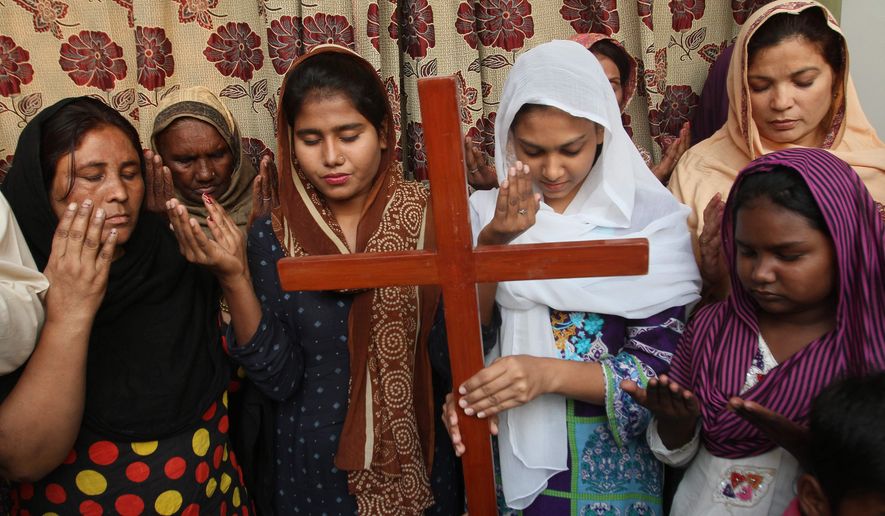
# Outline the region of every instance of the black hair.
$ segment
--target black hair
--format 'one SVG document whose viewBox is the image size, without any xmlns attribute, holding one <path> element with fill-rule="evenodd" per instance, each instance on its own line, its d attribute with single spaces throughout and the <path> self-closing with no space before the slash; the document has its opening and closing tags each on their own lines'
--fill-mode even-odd
<svg viewBox="0 0 885 516">
<path fill-rule="evenodd" d="M 355 59 L 349 55 L 337 53 L 326 53 L 309 58 L 300 66 L 290 71 L 286 79 L 286 85 L 282 100 L 283 111 L 289 124 L 293 124 L 305 101 L 316 96 L 327 97 L 342 94 L 350 100 L 357 111 L 371 123 L 383 138 L 382 129 L 388 114 L 387 95 L 374 71 L 355 63 Z"/>
<path fill-rule="evenodd" d="M 69 181 L 67 190 L 60 200 L 67 197 L 73 187 L 74 177 L 74 152 L 88 133 L 99 128 L 111 126 L 120 129 L 129 139 L 139 157 L 140 169 L 143 176 L 145 169 L 145 163 L 138 131 L 118 112 L 101 101 L 90 97 L 82 97 L 66 105 L 44 122 L 41 128 L 40 163 L 43 175 L 44 186 L 50 191 L 58 162 L 64 155 L 71 154 Z"/>
<path fill-rule="evenodd" d="M 517 125 L 522 117 L 532 112 L 553 109 L 559 109 L 554 106 L 539 104 L 527 103 L 522 105 L 515 115 L 510 125 L 511 129 Z M 597 144 L 593 161 L 594 166 L 602 152 L 604 141 L 597 142 Z M 590 120 L 594 127 L 598 126 L 597 122 Z"/>
<path fill-rule="evenodd" d="M 747 204 L 759 198 L 767 198 L 776 205 L 796 213 L 805 218 L 812 227 L 828 235 L 829 231 L 823 215 L 808 186 L 797 171 L 783 166 L 777 166 L 771 170 L 753 174 L 741 181 L 734 199 L 732 215 L 735 222 L 739 210 Z"/>
<path fill-rule="evenodd" d="M 620 80 L 623 88 L 628 84 L 630 72 L 630 63 L 629 58 L 625 50 L 610 40 L 601 40 L 592 45 L 590 49 L 591 53 L 603 55 L 613 61 L 618 69 Z"/>
<path fill-rule="evenodd" d="M 885 432 L 882 425 L 885 420 L 885 372 L 878 372 L 867 376 L 843 378 L 829 385 L 812 402 L 810 417 L 810 443 L 808 453 L 810 472 L 818 481 L 835 513 L 841 502 L 850 497 L 885 492 Z"/>
<path fill-rule="evenodd" d="M 828 25 L 824 10 L 819 8 L 808 8 L 798 14 L 780 13 L 773 16 L 762 25 L 752 36 L 747 46 L 748 56 L 748 67 L 752 64 L 759 51 L 773 46 L 793 37 L 801 37 L 810 43 L 816 45 L 824 59 L 832 68 L 834 75 L 834 87 L 841 85 L 845 64 L 844 48 L 845 44 L 842 36 Z"/>
</svg>

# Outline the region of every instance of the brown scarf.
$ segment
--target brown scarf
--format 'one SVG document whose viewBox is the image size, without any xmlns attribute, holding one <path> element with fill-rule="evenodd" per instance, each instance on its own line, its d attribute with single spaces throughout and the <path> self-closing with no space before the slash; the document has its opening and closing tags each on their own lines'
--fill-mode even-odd
<svg viewBox="0 0 885 516">
<path fill-rule="evenodd" d="M 338 468 L 348 471 L 349 491 L 357 498 L 359 514 L 418 514 L 434 503 L 428 482 L 433 445 L 433 403 L 427 340 L 439 298 L 439 288 L 387 287 L 355 292 L 348 323 L 351 376 L 348 409 L 335 461 Z M 357 229 L 356 252 L 378 252 L 422 249 L 432 243 L 425 230 L 429 207 L 429 191 L 420 184 L 403 181 L 399 165 L 391 155 L 395 149 L 392 123 L 388 123 L 385 137 L 388 143 Z M 272 211 L 273 230 L 289 256 L 349 254 L 344 235 L 322 197 L 291 158 L 292 129 L 281 110 L 278 119 L 280 207 Z M 359 56 L 342 47 L 323 45 L 296 60 L 287 74 L 314 56 L 328 51 L 352 56 L 355 65 L 375 69 Z M 388 120 L 392 109 L 387 104 Z"/>
</svg>

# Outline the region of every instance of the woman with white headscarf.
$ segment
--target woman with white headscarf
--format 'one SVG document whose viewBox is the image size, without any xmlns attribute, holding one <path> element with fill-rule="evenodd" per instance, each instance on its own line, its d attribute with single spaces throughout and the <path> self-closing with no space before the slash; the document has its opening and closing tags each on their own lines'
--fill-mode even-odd
<svg viewBox="0 0 885 516">
<path fill-rule="evenodd" d="M 539 243 L 620 238 L 647 238 L 650 246 L 648 275 L 640 276 L 509 282 L 484 287 L 480 292 L 484 323 L 490 323 L 494 304 L 500 311 L 501 326 L 496 360 L 459 387 L 461 411 L 448 403 L 446 418 L 458 454 L 464 452 L 457 426 L 458 417 L 500 418 L 497 422 L 501 483 L 506 504 L 527 514 L 661 513 L 661 467 L 645 444 L 644 433 L 650 415 L 619 388 L 622 379 L 644 382 L 666 370 L 683 328 L 686 305 L 698 300 L 699 280 L 686 223 L 688 209 L 677 202 L 651 173 L 624 130 L 613 91 L 596 58 L 577 42 L 553 41 L 521 55 L 508 77 L 496 121 L 496 166 L 501 189 L 477 192 L 470 199 L 476 245 Z"/>
</svg>

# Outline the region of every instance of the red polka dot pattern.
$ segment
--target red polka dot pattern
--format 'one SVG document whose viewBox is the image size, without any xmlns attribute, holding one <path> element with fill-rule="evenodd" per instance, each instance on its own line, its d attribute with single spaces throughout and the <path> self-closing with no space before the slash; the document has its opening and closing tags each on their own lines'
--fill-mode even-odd
<svg viewBox="0 0 885 516">
<path fill-rule="evenodd" d="M 137 483 L 144 482 L 150 476 L 150 469 L 148 465 L 140 461 L 129 464 L 126 469 L 126 477 L 131 481 Z"/>
<path fill-rule="evenodd" d="M 119 453 L 118 447 L 109 441 L 100 441 L 93 444 L 89 447 L 89 457 L 96 465 L 106 466 L 111 464 L 117 460 Z"/>
<path fill-rule="evenodd" d="M 230 450 L 228 434 L 229 422 L 227 408 L 220 398 L 204 412 L 205 421 L 179 434 L 159 440 L 143 439 L 136 443 L 113 441 L 95 435 L 85 426 L 65 462 L 39 482 L 19 483 L 11 494 L 15 505 L 14 514 L 24 516 L 46 514 L 100 516 L 108 515 L 137 516 L 157 513 L 189 516 L 206 515 L 216 516 L 223 515 L 241 516 L 255 513 L 249 495 L 242 482 L 242 472 Z"/>
<path fill-rule="evenodd" d="M 169 479 L 175 480 L 182 477 L 184 475 L 187 465 L 184 459 L 180 457 L 173 457 L 167 461 L 163 471 Z"/>
</svg>

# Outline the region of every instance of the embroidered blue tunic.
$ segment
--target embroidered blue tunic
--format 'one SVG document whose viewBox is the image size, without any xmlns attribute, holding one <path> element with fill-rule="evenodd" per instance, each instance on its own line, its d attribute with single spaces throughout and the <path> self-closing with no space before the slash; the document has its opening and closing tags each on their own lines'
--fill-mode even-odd
<svg viewBox="0 0 885 516">
<path fill-rule="evenodd" d="M 527 515 L 661 515 L 663 478 L 661 465 L 650 451 L 644 436 L 651 414 L 618 387 L 623 379 L 630 379 L 644 385 L 648 379 L 666 371 L 684 328 L 685 309 L 676 307 L 642 320 L 630 320 L 614 316 L 589 313 L 568 313 L 551 310 L 551 322 L 557 348 L 562 359 L 601 363 L 604 372 L 606 395 L 605 407 L 571 399 L 567 400 L 568 469 L 551 478 L 547 487 L 522 514 Z M 504 507 L 502 494 L 499 499 L 503 514 L 519 514 Z"/>
</svg>

